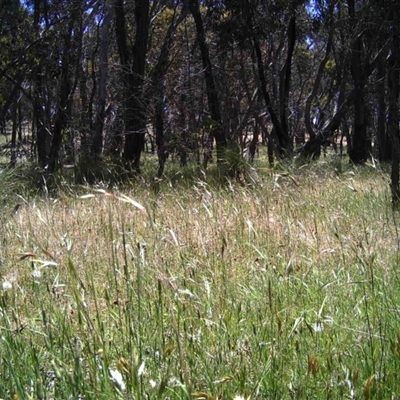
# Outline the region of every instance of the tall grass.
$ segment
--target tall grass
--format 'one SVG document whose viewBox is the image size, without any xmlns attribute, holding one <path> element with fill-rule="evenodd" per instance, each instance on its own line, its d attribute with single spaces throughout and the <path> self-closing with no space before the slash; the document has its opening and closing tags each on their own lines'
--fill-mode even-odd
<svg viewBox="0 0 400 400">
<path fill-rule="evenodd" d="M 391 213 L 387 178 L 375 170 L 348 170 L 339 175 L 311 169 L 290 173 L 265 173 L 253 187 L 230 183 L 220 188 L 204 179 L 182 186 L 161 182 L 156 191 L 137 184 L 128 191 L 85 189 L 78 194 L 28 202 L 1 226 L 0 313 L 0 398 L 84 399 L 292 399 L 395 398 L 400 395 L 400 313 L 398 216 Z"/>
</svg>

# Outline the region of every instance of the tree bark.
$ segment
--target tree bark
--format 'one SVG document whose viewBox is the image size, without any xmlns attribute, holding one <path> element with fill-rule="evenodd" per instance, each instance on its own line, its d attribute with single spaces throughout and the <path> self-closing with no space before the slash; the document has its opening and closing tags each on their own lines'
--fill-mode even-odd
<svg viewBox="0 0 400 400">
<path fill-rule="evenodd" d="M 163 175 L 164 169 L 168 154 L 165 146 L 164 129 L 164 117 L 165 95 L 165 90 L 164 79 L 168 69 L 168 60 L 170 51 L 177 28 L 186 17 L 188 13 L 188 5 L 186 0 L 178 17 L 174 17 L 169 27 L 161 49 L 160 54 L 152 75 L 152 94 L 146 97 L 155 100 L 155 129 L 157 150 L 159 166 L 157 176 L 159 179 Z"/>
<path fill-rule="evenodd" d="M 376 79 L 377 80 L 376 87 L 377 113 L 377 132 L 378 154 L 378 158 L 380 162 L 387 162 L 391 160 L 391 148 L 390 137 L 388 136 L 388 132 L 386 128 L 386 102 L 385 98 L 386 78 L 386 70 L 385 61 L 382 56 L 377 68 Z"/>
<path fill-rule="evenodd" d="M 333 41 L 334 27 L 333 18 L 334 2 L 330 2 L 329 13 L 330 22 L 328 38 L 326 46 L 325 55 L 318 68 L 313 87 L 311 92 L 308 96 L 306 100 L 305 109 L 305 126 L 311 140 L 315 138 L 316 134 L 312 125 L 311 118 L 311 107 L 314 100 L 318 92 L 322 79 L 324 73 L 325 67 L 330 57 L 333 45 Z"/>
<path fill-rule="evenodd" d="M 348 11 L 351 22 L 354 28 L 353 31 L 353 35 L 356 36 L 351 47 L 351 72 L 354 84 L 355 95 L 353 103 L 354 111 L 353 132 L 351 150 L 349 153 L 350 158 L 353 163 L 358 164 L 364 163 L 368 159 L 369 153 L 367 138 L 367 113 L 365 101 L 365 87 L 367 80 L 367 74 L 365 62 L 363 60 L 365 50 L 363 40 L 361 34 L 358 30 L 359 22 L 356 17 L 354 0 L 348 0 Z"/>
<path fill-rule="evenodd" d="M 59 154 L 62 142 L 62 135 L 70 114 L 70 104 L 71 86 L 72 88 L 69 72 L 71 66 L 70 63 L 70 57 L 73 27 L 73 19 L 72 17 L 66 33 L 65 33 L 63 53 L 61 64 L 61 81 L 59 93 L 59 98 L 54 124 L 53 135 L 50 148 L 48 169 L 48 173 L 52 173 L 56 170 L 58 162 Z"/>
<path fill-rule="evenodd" d="M 257 35 L 253 35 L 253 43 L 256 55 L 257 61 L 257 66 L 259 82 L 264 101 L 271 119 L 275 132 L 276 136 L 278 140 L 279 150 L 280 156 L 285 156 L 287 140 L 279 119 L 272 105 L 272 103 L 267 87 L 265 74 L 260 45 Z"/>
<path fill-rule="evenodd" d="M 144 94 L 144 79 L 149 29 L 149 0 L 135 0 L 135 16 L 136 28 L 135 39 L 131 61 L 127 41 L 125 14 L 123 4 L 123 0 L 115 0 L 116 30 L 118 48 L 124 76 L 123 79 L 125 84 L 124 97 L 125 114 L 124 118 L 125 122 L 125 141 L 123 154 L 123 158 L 128 169 L 133 168 L 136 172 L 140 173 L 140 160 L 144 145 L 144 140 L 146 128 L 146 101 Z"/>
<path fill-rule="evenodd" d="M 400 75 L 400 14 L 396 5 L 394 5 L 392 11 L 392 28 L 391 53 L 388 62 L 388 90 L 389 104 L 388 123 L 389 135 L 392 141 L 392 160 L 391 183 L 392 203 L 394 208 L 398 209 L 400 205 L 399 166 L 400 168 L 400 142 L 399 115 Z"/>
<path fill-rule="evenodd" d="M 36 142 L 37 154 L 39 166 L 43 169 L 47 166 L 49 161 L 50 139 L 48 120 L 45 110 L 44 111 L 45 106 L 43 98 L 43 67 L 39 64 L 36 68 L 35 72 L 34 85 L 33 118 L 36 129 Z M 36 37 L 39 38 L 40 34 L 40 30 L 41 0 L 34 0 L 34 28 Z"/>
<path fill-rule="evenodd" d="M 98 91 L 98 97 L 94 122 L 91 140 L 91 152 L 96 160 L 101 154 L 103 146 L 103 133 L 107 96 L 108 70 L 108 57 L 109 37 L 109 33 L 112 16 L 112 8 L 108 0 L 105 0 L 104 5 L 104 18 L 101 27 L 100 47 L 99 68 Z"/>
<path fill-rule="evenodd" d="M 225 161 L 227 145 L 227 139 L 222 125 L 220 104 L 212 70 L 212 65 L 206 40 L 204 27 L 198 0 L 189 0 L 189 8 L 194 20 L 196 28 L 197 36 L 201 54 L 205 80 L 209 111 L 212 121 L 210 125 L 211 130 L 210 135 L 216 140 L 217 160 L 218 163 Z M 208 160 L 206 158 L 205 163 L 205 167 Z"/>
<path fill-rule="evenodd" d="M 280 72 L 280 94 L 279 109 L 282 134 L 283 150 L 288 154 L 292 153 L 293 149 L 293 142 L 291 134 L 289 130 L 288 116 L 289 102 L 290 89 L 292 66 L 292 61 L 296 40 L 296 22 L 295 13 L 293 10 L 293 14 L 290 18 L 287 33 L 287 44 L 288 48 L 285 62 Z"/>
</svg>

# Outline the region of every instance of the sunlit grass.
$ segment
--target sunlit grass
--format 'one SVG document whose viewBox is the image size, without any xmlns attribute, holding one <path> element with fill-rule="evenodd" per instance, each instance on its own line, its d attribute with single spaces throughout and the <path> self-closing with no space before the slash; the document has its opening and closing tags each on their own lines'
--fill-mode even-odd
<svg viewBox="0 0 400 400">
<path fill-rule="evenodd" d="M 5 218 L 1 226 L 0 349 L 0 397 L 45 398 L 187 399 L 194 398 L 213 399 L 386 398 L 399 395 L 400 335 L 397 215 L 393 216 L 390 206 L 388 181 L 385 175 L 369 167 L 358 170 L 347 167 L 340 173 L 320 166 L 290 171 L 261 170 L 252 185 L 231 182 L 221 187 L 212 179 L 187 178 L 178 171 L 173 173 L 173 183 L 166 178 L 155 186 L 136 182 L 131 189 L 103 189 L 78 188 L 75 196 L 60 194 L 55 198 L 33 200 L 23 204 L 15 215 Z"/>
</svg>

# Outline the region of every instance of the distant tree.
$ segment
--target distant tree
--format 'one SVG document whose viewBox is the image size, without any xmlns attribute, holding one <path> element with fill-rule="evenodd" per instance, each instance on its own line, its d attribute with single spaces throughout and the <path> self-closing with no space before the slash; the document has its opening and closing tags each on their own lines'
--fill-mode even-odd
<svg viewBox="0 0 400 400">
<path fill-rule="evenodd" d="M 400 93 L 400 13 L 396 2 L 390 2 L 390 17 L 389 21 L 390 27 L 390 54 L 388 60 L 388 134 L 392 142 L 392 162 L 391 181 L 392 201 L 394 208 L 399 208 L 400 204 L 399 168 L 400 166 L 400 142 L 399 117 L 400 103 L 399 99 Z"/>
<path fill-rule="evenodd" d="M 124 4 L 124 0 L 115 0 L 114 10 L 116 18 L 115 25 L 119 55 L 122 68 L 122 78 L 124 82 L 124 107 L 125 141 L 123 155 L 126 167 L 133 168 L 136 172 L 140 172 L 140 159 L 144 146 L 144 140 L 146 129 L 146 114 L 144 92 L 146 59 L 150 19 L 150 0 L 135 0 L 134 6 L 135 28 L 135 35 L 133 47 L 131 52 L 129 47 L 127 25 Z"/>
<path fill-rule="evenodd" d="M 380 7 L 376 7 L 376 3 L 368 1 L 364 2 L 352 0 L 348 0 L 347 4 L 351 29 L 350 46 L 350 57 L 351 74 L 353 82 L 353 131 L 351 145 L 349 151 L 350 160 L 356 164 L 365 162 L 370 156 L 372 150 L 371 145 L 371 137 L 367 129 L 369 124 L 370 114 L 367 104 L 366 92 L 369 78 L 379 64 L 383 56 L 387 54 L 388 46 L 382 42 L 381 38 L 385 36 L 384 22 L 387 16 L 385 8 Z"/>
<path fill-rule="evenodd" d="M 210 143 L 215 139 L 216 143 L 217 157 L 217 162 L 221 163 L 225 161 L 227 145 L 227 140 L 225 131 L 222 125 L 221 107 L 213 72 L 213 66 L 210 58 L 209 49 L 207 44 L 205 30 L 198 0 L 189 0 L 189 8 L 195 23 L 197 34 L 197 38 L 201 54 L 205 81 L 207 98 L 211 121 L 210 122 Z M 205 168 L 210 158 L 209 152 L 205 153 L 208 154 L 205 159 Z"/>
<path fill-rule="evenodd" d="M 110 30 L 113 14 L 111 0 L 104 0 L 101 12 L 102 18 L 101 27 L 99 28 L 100 42 L 99 64 L 98 95 L 91 137 L 91 152 L 95 159 L 100 156 L 103 148 L 103 132 L 106 113 L 107 91 L 109 68 L 109 52 Z"/>
</svg>

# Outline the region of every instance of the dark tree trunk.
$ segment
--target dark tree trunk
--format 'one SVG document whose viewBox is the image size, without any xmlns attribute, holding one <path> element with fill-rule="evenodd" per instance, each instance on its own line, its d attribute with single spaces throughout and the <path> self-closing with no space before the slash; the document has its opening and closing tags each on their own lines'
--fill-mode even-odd
<svg viewBox="0 0 400 400">
<path fill-rule="evenodd" d="M 257 61 L 257 65 L 259 82 L 264 101 L 271 119 L 275 132 L 276 136 L 278 140 L 279 150 L 280 156 L 284 156 L 287 151 L 287 147 L 288 139 L 285 135 L 278 117 L 272 105 L 272 103 L 267 87 L 261 50 L 259 41 L 257 36 L 255 34 L 253 37 L 253 43 L 256 55 Z"/>
<path fill-rule="evenodd" d="M 185 106 L 187 101 L 186 93 L 182 92 L 180 97 L 179 106 L 179 129 L 181 130 L 180 159 L 180 163 L 182 167 L 186 166 L 188 162 L 188 150 L 189 146 L 188 139 L 189 139 L 188 134 L 188 126 L 187 121 L 186 110 Z"/>
<path fill-rule="evenodd" d="M 16 93 L 12 110 L 12 128 L 11 149 L 11 155 L 10 162 L 11 166 L 15 166 L 17 161 L 17 141 L 18 119 L 18 93 Z"/>
<path fill-rule="evenodd" d="M 106 0 L 104 6 L 104 19 L 101 26 L 100 43 L 99 77 L 98 88 L 98 98 L 91 140 L 91 152 L 96 160 L 101 154 L 103 146 L 103 133 L 107 96 L 108 68 L 108 57 L 109 35 L 110 25 L 112 17 L 112 10 L 107 0 Z"/>
<path fill-rule="evenodd" d="M 326 65 L 330 57 L 333 45 L 334 24 L 333 13 L 335 4 L 331 1 L 329 9 L 330 22 L 329 33 L 327 42 L 326 46 L 325 55 L 320 64 L 318 68 L 313 87 L 311 92 L 308 96 L 306 100 L 305 111 L 305 125 L 311 141 L 315 138 L 316 134 L 312 125 L 311 116 L 311 107 L 314 100 L 317 95 L 323 76 Z"/>
<path fill-rule="evenodd" d="M 53 135 L 49 155 L 48 173 L 53 173 L 57 169 L 59 162 L 59 156 L 64 132 L 71 142 L 73 140 L 71 128 L 68 124 L 70 122 L 74 93 L 78 83 L 83 29 L 81 16 L 82 16 L 81 0 L 74 0 L 71 4 L 71 13 L 66 27 L 64 33 L 64 40 L 61 59 L 61 72 L 58 99 L 54 121 Z M 67 127 L 71 130 L 65 133 Z M 75 75 L 75 79 L 71 78 Z"/>
<path fill-rule="evenodd" d="M 389 105 L 388 122 L 389 136 L 391 137 L 392 145 L 392 160 L 391 183 L 392 201 L 393 207 L 398 209 L 400 205 L 399 169 L 400 165 L 400 144 L 399 115 L 400 75 L 400 14 L 397 6 L 394 4 L 392 12 L 392 30 L 391 53 L 388 61 L 388 89 Z"/>
<path fill-rule="evenodd" d="M 48 172 L 52 173 L 56 170 L 58 162 L 59 154 L 62 142 L 62 135 L 68 121 L 70 114 L 70 104 L 71 86 L 72 88 L 69 72 L 71 66 L 69 57 L 71 50 L 71 43 L 73 28 L 73 22 L 71 19 L 68 30 L 65 34 L 63 53 L 61 64 L 61 80 L 58 106 L 54 122 L 53 134 L 49 156 Z"/>
<path fill-rule="evenodd" d="M 36 142 L 38 161 L 39 165 L 43 169 L 47 166 L 49 161 L 50 139 L 50 134 L 48 120 L 47 116 L 44 110 L 45 107 L 43 93 L 43 67 L 39 65 L 35 69 L 34 89 L 33 118 L 36 129 Z M 34 26 L 36 37 L 39 38 L 40 30 L 41 0 L 34 0 Z"/>
<path fill-rule="evenodd" d="M 354 30 L 353 34 L 358 36 L 353 40 L 353 44 L 351 48 L 351 72 L 354 84 L 354 98 L 353 102 L 354 112 L 353 130 L 351 152 L 350 150 L 349 156 L 352 162 L 359 164 L 364 163 L 368 158 L 367 127 L 367 115 L 365 100 L 365 87 L 367 80 L 367 75 L 366 66 L 363 60 L 365 50 L 362 37 L 357 28 L 358 22 L 356 17 L 354 0 L 348 0 L 348 10 L 351 22 L 353 24 Z"/>
<path fill-rule="evenodd" d="M 185 2 L 180 14 L 176 19 L 174 18 L 168 29 L 165 39 L 162 46 L 158 60 L 153 72 L 152 79 L 152 92 L 148 99 L 155 99 L 155 129 L 157 150 L 159 165 L 157 176 L 159 179 L 163 174 L 163 173 L 168 154 L 166 147 L 164 133 L 164 117 L 165 95 L 165 90 L 164 79 L 168 69 L 168 60 L 170 51 L 176 31 L 180 23 L 186 18 L 188 11 L 188 7 Z"/>
<path fill-rule="evenodd" d="M 288 25 L 287 37 L 288 45 L 287 56 L 284 65 L 280 72 L 280 93 L 279 110 L 282 133 L 283 150 L 288 154 L 292 153 L 293 149 L 293 139 L 289 129 L 288 117 L 289 101 L 292 66 L 292 61 L 296 40 L 296 21 L 294 11 Z"/>
<path fill-rule="evenodd" d="M 255 123 L 252 140 L 250 141 L 249 148 L 249 162 L 252 163 L 254 162 L 255 157 L 259 140 L 259 136 L 260 128 L 259 124 L 256 122 Z"/>
<path fill-rule="evenodd" d="M 386 72 L 385 61 L 383 57 L 382 57 L 378 64 L 376 77 L 377 81 L 376 87 L 377 105 L 377 132 L 378 154 L 378 158 L 380 162 L 387 162 L 391 160 L 391 145 L 390 138 L 386 129 L 386 103 L 385 99 L 386 77 Z"/>
<path fill-rule="evenodd" d="M 131 163 L 133 168 L 136 172 L 140 172 L 140 160 L 141 154 L 144 148 L 144 140 L 146 129 L 146 110 L 145 106 L 146 102 L 143 91 L 148 38 L 149 30 L 149 0 L 136 0 L 135 7 L 135 15 L 136 27 L 135 42 L 133 48 L 133 65 L 129 80 L 131 84 L 127 105 L 125 125 L 125 143 L 123 156 L 128 165 Z"/>
<path fill-rule="evenodd" d="M 146 129 L 146 101 L 144 94 L 144 78 L 149 30 L 149 0 L 136 0 L 134 13 L 135 17 L 136 27 L 135 40 L 131 59 L 128 45 L 126 31 L 126 21 L 123 0 L 115 0 L 116 32 L 118 49 L 123 72 L 124 90 L 124 99 L 125 113 L 124 117 L 125 127 L 125 141 L 123 154 L 123 158 L 128 169 L 133 168 L 136 172 L 140 173 L 140 162 L 141 154 L 144 148 L 144 140 Z"/>
<path fill-rule="evenodd" d="M 212 65 L 206 40 L 204 27 L 198 0 L 189 0 L 189 8 L 195 22 L 198 41 L 202 58 L 208 103 L 208 105 L 212 121 L 211 126 L 211 136 L 216 140 L 217 162 L 220 163 L 224 161 L 227 147 L 227 139 L 222 125 L 220 104 L 212 70 Z"/>
<path fill-rule="evenodd" d="M 79 92 L 81 105 L 80 128 L 80 135 L 81 145 L 80 150 L 81 154 L 84 158 L 89 156 L 90 152 L 90 148 L 89 135 L 91 124 L 91 113 L 89 108 L 89 104 L 87 89 L 87 85 L 86 74 L 82 65 L 79 72 Z"/>
</svg>

